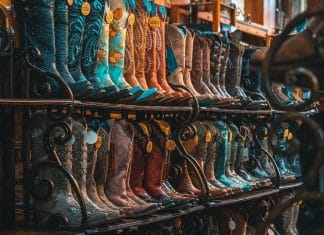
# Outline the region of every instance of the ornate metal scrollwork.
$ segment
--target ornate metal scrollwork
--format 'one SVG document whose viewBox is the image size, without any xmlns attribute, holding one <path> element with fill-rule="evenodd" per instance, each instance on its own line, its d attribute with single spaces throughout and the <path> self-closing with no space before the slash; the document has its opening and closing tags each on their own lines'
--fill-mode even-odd
<svg viewBox="0 0 324 235">
<path fill-rule="evenodd" d="M 179 152 L 180 156 L 184 158 L 193 168 L 199 180 L 200 186 L 202 190 L 202 194 L 201 196 L 202 202 L 204 206 L 208 206 L 208 199 L 209 191 L 206 177 L 204 173 L 196 159 L 188 153 L 182 143 L 182 141 L 192 139 L 194 138 L 197 132 L 196 128 L 192 125 L 191 124 L 187 124 L 181 128 L 177 131 L 175 140 L 177 145 L 176 146 L 178 152 Z"/>
<path fill-rule="evenodd" d="M 284 156 L 296 153 L 299 153 L 302 163 L 302 167 L 305 168 L 306 159 L 312 158 L 312 162 L 308 169 L 304 169 L 303 179 L 304 187 L 296 192 L 295 196 L 281 201 L 271 210 L 264 223 L 260 223 L 255 234 L 265 234 L 266 229 L 286 208 L 294 203 L 301 201 L 316 200 L 324 201 L 324 194 L 319 192 L 314 192 L 308 191 L 310 185 L 312 185 L 318 176 L 319 169 L 323 161 L 324 143 L 324 134 L 321 128 L 316 122 L 309 118 L 307 118 L 303 115 L 295 112 L 304 110 L 316 100 L 322 92 L 319 83 L 318 79 L 314 73 L 305 67 L 297 66 L 287 66 L 280 69 L 287 71 L 283 79 L 272 75 L 274 58 L 275 54 L 287 38 L 289 33 L 296 27 L 296 25 L 307 18 L 324 14 L 324 10 L 318 10 L 316 11 L 306 12 L 296 17 L 290 22 L 282 33 L 273 42 L 269 50 L 265 61 L 263 64 L 263 76 L 270 101 L 278 107 L 289 111 L 288 114 L 280 116 L 272 121 L 270 129 L 270 144 L 274 151 Z M 311 91 L 311 95 L 309 99 L 303 103 L 295 105 L 290 105 L 280 102 L 271 91 L 271 82 L 276 82 L 283 83 L 290 86 L 297 86 L 309 89 Z M 299 133 L 303 136 L 302 140 L 295 137 L 288 144 L 287 148 L 284 150 L 280 148 L 276 135 L 276 131 L 279 127 L 281 123 L 290 121 L 297 120 L 302 123 Z M 324 62 L 323 51 L 323 35 L 315 35 L 318 42 L 319 51 L 321 56 L 318 58 L 323 67 Z M 305 136 L 311 137 L 312 143 L 306 143 L 305 141 Z"/>
</svg>

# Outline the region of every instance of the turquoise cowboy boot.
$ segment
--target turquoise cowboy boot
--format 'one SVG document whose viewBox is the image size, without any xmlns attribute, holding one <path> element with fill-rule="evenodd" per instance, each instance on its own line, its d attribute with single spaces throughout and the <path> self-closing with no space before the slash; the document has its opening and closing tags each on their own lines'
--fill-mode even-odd
<svg viewBox="0 0 324 235">
<path fill-rule="evenodd" d="M 225 173 L 226 163 L 228 159 L 228 153 L 227 149 L 228 147 L 229 129 L 226 124 L 222 121 L 217 121 L 213 122 L 213 124 L 218 130 L 218 141 L 217 139 L 218 144 L 217 155 L 215 163 L 215 175 L 217 179 L 225 185 L 229 187 L 238 187 L 238 185 L 232 180 L 227 177 Z"/>
<path fill-rule="evenodd" d="M 94 89 L 88 81 L 82 81 L 76 82 L 73 78 L 68 69 L 67 61 L 68 53 L 68 5 L 66 0 L 55 0 L 54 21 L 55 34 L 56 60 L 56 66 L 58 71 L 61 76 L 67 83 L 71 89 L 75 97 L 81 99 L 90 92 Z"/>
<path fill-rule="evenodd" d="M 54 0 L 38 0 L 30 1 L 16 0 L 13 2 L 16 14 L 17 25 L 19 32 L 21 49 L 24 50 L 33 47 L 38 49 L 39 55 L 31 57 L 30 59 L 34 66 L 46 72 L 50 72 L 58 76 L 60 75 L 56 67 L 55 58 L 55 43 L 54 20 Z M 46 80 L 51 86 L 51 91 L 48 97 L 62 97 L 63 89 L 53 78 L 47 77 Z M 42 91 L 38 91 L 38 87 L 37 84 L 30 84 L 32 96 L 42 96 Z M 31 72 L 31 77 L 37 77 L 38 73 Z M 35 86 L 36 90 L 32 88 Z"/>
<path fill-rule="evenodd" d="M 85 24 L 83 36 L 83 45 L 81 57 L 81 69 L 87 80 L 91 82 L 96 89 L 103 88 L 105 89 L 105 96 L 109 95 L 108 96 L 117 91 L 117 89 L 114 85 L 110 86 L 102 86 L 96 74 L 95 70 L 96 62 L 99 46 L 99 39 L 101 31 L 104 12 L 104 4 L 103 0 L 94 0 L 90 3 L 91 5 L 91 10 L 89 14 L 85 18 Z"/>
<path fill-rule="evenodd" d="M 155 95 L 155 90 L 143 90 L 140 86 L 136 86 L 132 87 L 125 79 L 123 74 L 124 70 L 125 56 L 125 44 L 127 28 L 129 24 L 133 24 L 134 17 L 130 17 L 129 11 L 129 7 L 135 8 L 135 2 L 128 0 L 121 1 L 119 0 L 112 0 L 110 3 L 110 7 L 113 14 L 113 20 L 110 25 L 109 34 L 109 51 L 108 55 L 109 71 L 110 76 L 112 80 L 119 89 L 127 89 L 130 93 L 134 94 L 133 99 L 128 102 L 136 103 L 144 101 L 151 98 L 152 95 Z"/>
<path fill-rule="evenodd" d="M 68 23 L 69 32 L 68 33 L 68 68 L 70 73 L 75 81 L 79 83 L 88 82 L 86 77 L 81 70 L 81 59 L 83 46 L 84 42 L 83 38 L 85 27 L 85 15 L 90 12 L 81 11 L 83 0 L 74 0 L 72 4 L 69 6 Z M 103 88 L 96 83 L 93 87 L 94 87 L 94 91 L 89 93 L 87 97 L 100 97 L 104 96 L 106 92 Z"/>
</svg>

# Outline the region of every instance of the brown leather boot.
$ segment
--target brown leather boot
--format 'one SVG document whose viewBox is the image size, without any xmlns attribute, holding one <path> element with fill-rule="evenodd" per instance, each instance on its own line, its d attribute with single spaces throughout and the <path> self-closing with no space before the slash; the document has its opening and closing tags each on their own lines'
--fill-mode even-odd
<svg viewBox="0 0 324 235">
<path fill-rule="evenodd" d="M 196 121 L 191 124 L 196 127 L 197 131 L 198 139 L 198 143 L 192 155 L 197 161 L 201 167 L 202 171 L 204 170 L 207 156 L 207 148 L 209 141 L 210 143 L 210 139 L 209 139 L 211 134 L 208 130 L 205 125 L 198 121 Z M 209 197 L 212 199 L 216 198 L 220 198 L 228 195 L 227 190 L 225 189 L 218 188 L 213 185 L 208 181 L 207 183 L 209 190 Z M 197 178 L 196 174 L 192 175 L 192 173 L 190 176 L 192 180 L 193 183 L 196 187 L 201 189 L 198 178 Z"/>
<path fill-rule="evenodd" d="M 146 45 L 145 56 L 145 77 L 147 84 L 150 88 L 156 88 L 160 94 L 162 94 L 169 99 L 164 101 L 166 104 L 171 103 L 176 104 L 176 102 L 180 99 L 172 96 L 174 95 L 172 93 L 170 94 L 165 91 L 160 85 L 158 81 L 157 74 L 157 52 L 156 48 L 157 42 L 157 28 L 148 26 L 147 29 Z"/>
<path fill-rule="evenodd" d="M 163 156 L 164 161 L 163 168 L 162 183 L 161 190 L 164 192 L 173 200 L 178 204 L 188 203 L 189 199 L 193 199 L 193 197 L 185 194 L 181 194 L 175 190 L 167 180 L 167 177 L 170 166 L 170 156 L 171 152 L 175 150 L 176 146 L 175 142 L 171 138 L 171 127 L 166 121 L 153 119 L 150 122 L 151 131 L 154 142 L 159 148 Z"/>
<path fill-rule="evenodd" d="M 109 163 L 109 168 L 108 172 L 106 185 L 105 192 L 110 201 L 114 203 L 115 205 L 124 209 L 125 216 L 132 217 L 142 216 L 152 212 L 152 209 L 156 211 L 156 207 L 147 207 L 139 204 L 132 199 L 132 195 L 129 194 L 129 172 L 131 163 L 131 159 L 133 151 L 133 147 L 132 143 L 134 135 L 131 128 L 125 120 L 118 121 L 114 120 L 109 120 L 108 122 L 111 129 L 111 144 L 110 142 L 111 157 Z"/>
<path fill-rule="evenodd" d="M 141 123 L 134 121 L 132 124 L 135 133 L 134 138 L 134 145 L 133 154 L 132 169 L 130 179 L 130 186 L 133 191 L 135 195 L 147 202 L 157 202 L 157 200 L 151 197 L 146 191 L 143 187 L 143 182 L 145 170 L 145 165 L 146 161 L 145 160 L 150 152 L 151 152 L 152 142 L 150 139 L 150 135 L 145 123 L 141 122 Z"/>
<path fill-rule="evenodd" d="M 229 55 L 230 49 L 229 43 L 223 41 L 221 45 L 221 55 L 220 59 L 221 59 L 220 63 L 221 67 L 220 68 L 219 85 L 220 89 L 225 97 L 232 98 L 233 98 L 227 91 L 225 85 L 225 81 L 227 70 L 228 63 L 229 59 Z"/>
</svg>

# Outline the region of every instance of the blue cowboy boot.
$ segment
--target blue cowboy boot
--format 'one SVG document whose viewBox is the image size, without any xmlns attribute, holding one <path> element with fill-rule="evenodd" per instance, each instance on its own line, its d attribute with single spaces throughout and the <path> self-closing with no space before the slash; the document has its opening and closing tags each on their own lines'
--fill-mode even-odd
<svg viewBox="0 0 324 235">
<path fill-rule="evenodd" d="M 81 8 L 84 1 L 82 0 L 74 0 L 72 5 L 69 7 L 68 28 L 69 26 L 68 43 L 68 51 L 69 49 L 68 58 L 68 66 L 70 73 L 76 82 L 80 83 L 89 81 L 87 79 L 81 70 L 81 59 L 83 46 L 84 42 L 83 37 L 85 30 L 85 14 L 88 12 L 81 12 Z M 94 86 L 94 91 L 89 93 L 87 97 L 101 97 L 105 95 L 105 91 L 102 86 L 100 86 L 96 83 Z"/>
<path fill-rule="evenodd" d="M 88 81 L 84 81 L 76 82 L 73 78 L 68 69 L 67 63 L 68 51 L 68 6 L 66 0 L 56 0 L 55 3 L 54 19 L 55 33 L 56 60 L 56 66 L 58 71 L 61 76 L 67 83 L 71 89 L 74 94 L 76 98 L 81 98 L 85 95 L 92 91 L 94 89 Z"/>
<path fill-rule="evenodd" d="M 54 9 L 54 0 L 44 0 L 26 1 L 18 0 L 14 2 L 19 32 L 21 48 L 26 49 L 33 47 L 37 48 L 40 55 L 30 58 L 33 65 L 46 72 L 49 72 L 59 76 L 59 72 L 57 70 L 55 62 L 55 52 L 54 19 L 53 11 Z M 61 97 L 63 89 L 59 85 L 53 78 L 47 77 L 46 80 L 50 85 L 51 87 L 49 96 L 54 97 Z M 35 77 L 40 76 L 32 71 L 31 77 Z M 42 96 L 38 90 L 32 95 Z M 34 84 L 30 87 L 37 86 L 37 84 Z"/>
<path fill-rule="evenodd" d="M 103 0 L 94 0 L 91 4 L 91 10 L 90 14 L 86 17 L 85 21 L 85 25 L 83 37 L 83 47 L 81 59 L 81 65 L 82 71 L 87 79 L 87 80 L 91 82 L 95 88 L 103 87 L 106 90 L 105 95 L 100 98 L 98 97 L 93 97 L 90 99 L 98 99 L 106 101 L 115 97 L 119 92 L 118 88 L 112 83 L 107 86 L 103 86 L 96 72 L 96 62 L 98 54 L 99 45 L 99 41 L 101 34 L 102 30 L 102 23 L 104 19 L 104 14 L 105 4 Z"/>
<path fill-rule="evenodd" d="M 229 187 L 233 187 L 235 188 L 239 187 L 235 182 L 227 177 L 225 173 L 225 169 L 228 158 L 228 150 L 227 152 L 229 135 L 229 129 L 226 124 L 222 121 L 218 120 L 218 121 L 213 122 L 213 124 L 218 130 L 218 138 L 217 140 L 218 144 L 217 155 L 215 163 L 215 175 L 218 180 L 225 185 Z"/>
<path fill-rule="evenodd" d="M 111 9 L 113 13 L 113 20 L 110 26 L 109 33 L 109 53 L 108 57 L 109 67 L 109 73 L 112 80 L 119 89 L 127 89 L 131 93 L 135 95 L 126 100 L 120 102 L 131 102 L 135 103 L 144 101 L 151 98 L 150 97 L 155 94 L 148 90 L 143 90 L 140 86 L 136 86 L 132 87 L 125 79 L 123 74 L 124 70 L 125 58 L 125 47 L 126 33 L 128 24 L 132 24 L 132 17 L 129 17 L 129 7 L 135 8 L 135 2 L 130 1 L 126 0 L 122 1 L 116 0 L 112 0 L 110 4 Z"/>
</svg>

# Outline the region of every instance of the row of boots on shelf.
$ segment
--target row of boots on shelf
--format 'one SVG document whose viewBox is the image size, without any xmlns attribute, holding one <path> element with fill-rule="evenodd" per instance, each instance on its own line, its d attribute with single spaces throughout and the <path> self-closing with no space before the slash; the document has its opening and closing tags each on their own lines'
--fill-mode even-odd
<svg viewBox="0 0 324 235">
<path fill-rule="evenodd" d="M 253 127 L 243 124 L 238 127 L 233 122 L 215 121 L 196 121 L 187 126 L 188 130 L 176 140 L 177 124 L 173 121 L 151 119 L 146 121 L 124 120 L 111 119 L 103 121 L 93 117 L 84 118 L 79 114 L 74 114 L 64 124 L 54 128 L 45 113 L 38 111 L 32 115 L 29 127 L 32 161 L 34 166 L 38 171 L 33 184 L 35 221 L 38 226 L 61 227 L 59 226 L 76 227 L 80 226 L 81 220 L 81 209 L 67 180 L 56 168 L 50 167 L 36 168 L 40 163 L 51 160 L 52 154 L 44 146 L 44 142 L 49 143 L 63 166 L 75 179 L 79 186 L 81 195 L 85 202 L 89 225 L 96 225 L 110 223 L 125 217 L 131 218 L 144 216 L 155 212 L 189 207 L 197 204 L 202 197 L 204 192 L 202 181 L 197 175 L 197 171 L 188 161 L 181 157 L 179 147 L 196 160 L 206 180 L 209 193 L 209 199 L 218 199 L 272 186 L 272 180 L 276 177 L 274 169 L 265 155 L 257 151 L 253 138 Z M 295 172 L 296 162 L 289 162 L 277 156 L 282 177 L 286 182 L 294 180 L 299 175 Z M 51 142 L 63 135 L 62 131 L 70 128 L 72 134 L 66 143 L 62 145 Z M 267 149 L 266 133 L 261 145 Z M 45 181 L 48 189 L 39 194 Z M 293 159 L 298 162 L 298 157 Z"/>
<path fill-rule="evenodd" d="M 249 64 L 250 58 L 257 48 L 232 42 L 217 33 L 202 32 L 186 27 L 166 23 L 166 8 L 155 5 L 152 1 L 113 0 L 109 2 L 98 0 L 87 2 L 79 0 L 68 1 L 60 0 L 42 1 L 44 0 L 30 1 L 15 0 L 14 5 L 22 50 L 35 46 L 40 54 L 30 57 L 34 65 L 43 71 L 58 75 L 64 80 L 78 99 L 129 104 L 160 105 L 187 105 L 192 98 L 188 90 L 171 85 L 180 85 L 188 88 L 198 100 L 201 106 L 210 106 L 252 109 L 263 109 L 270 108 L 268 103 L 261 90 L 261 78 L 259 73 L 249 71 Z M 273 90 L 284 101 L 303 101 L 293 91 L 289 98 L 283 93 L 281 85 L 275 84 Z M 53 78 L 48 78 L 51 85 L 52 96 L 62 97 L 63 90 Z"/>
</svg>

